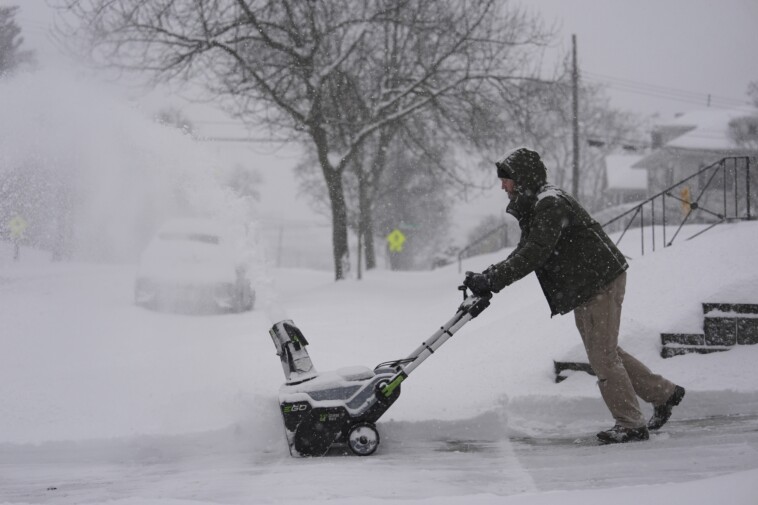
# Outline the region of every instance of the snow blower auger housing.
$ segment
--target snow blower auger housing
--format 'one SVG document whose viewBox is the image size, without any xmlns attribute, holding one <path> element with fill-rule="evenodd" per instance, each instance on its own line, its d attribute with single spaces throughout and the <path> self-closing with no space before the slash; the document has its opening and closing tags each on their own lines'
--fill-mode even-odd
<svg viewBox="0 0 758 505">
<path fill-rule="evenodd" d="M 359 366 L 339 369 L 335 371 L 318 373 L 314 367 L 306 348 L 308 342 L 292 320 L 284 320 L 275 324 L 269 331 L 281 361 L 286 380 L 279 390 L 279 402 L 291 456 L 324 456 L 333 448 L 347 447 L 354 455 L 365 456 L 374 454 L 381 440 L 375 424 L 400 395 L 400 385 L 423 361 L 433 353 L 466 323 L 489 306 L 491 295 L 482 296 L 468 295 L 465 287 L 461 286 L 464 300 L 454 316 L 406 358 L 382 363 L 371 369 Z"/>
</svg>

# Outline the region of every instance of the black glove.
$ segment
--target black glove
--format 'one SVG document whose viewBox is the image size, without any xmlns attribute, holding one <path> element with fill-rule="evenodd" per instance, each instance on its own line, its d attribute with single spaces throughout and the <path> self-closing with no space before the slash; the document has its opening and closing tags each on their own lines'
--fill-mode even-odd
<svg viewBox="0 0 758 505">
<path fill-rule="evenodd" d="M 495 275 L 496 265 L 492 264 L 481 273 L 486 276 L 488 279 L 490 283 L 490 288 L 493 294 L 494 293 L 499 293 L 501 289 L 494 289 L 493 282 L 492 280 L 494 275 Z"/>
<path fill-rule="evenodd" d="M 477 296 L 486 296 L 491 294 L 492 290 L 491 284 L 488 276 L 482 273 L 466 272 L 466 274 L 463 285 L 470 289 L 473 294 Z"/>
</svg>

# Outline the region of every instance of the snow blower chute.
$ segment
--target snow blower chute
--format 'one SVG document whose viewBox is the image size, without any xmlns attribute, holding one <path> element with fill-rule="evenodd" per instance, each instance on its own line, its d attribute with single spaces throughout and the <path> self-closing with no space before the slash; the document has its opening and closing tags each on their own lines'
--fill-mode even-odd
<svg viewBox="0 0 758 505">
<path fill-rule="evenodd" d="M 284 320 L 275 324 L 269 331 L 281 361 L 286 379 L 279 392 L 279 401 L 291 456 L 324 456 L 333 448 L 347 447 L 355 455 L 366 456 L 374 453 L 381 441 L 375 423 L 400 396 L 400 385 L 421 363 L 441 346 L 466 323 L 481 313 L 490 303 L 491 295 L 482 296 L 468 295 L 465 286 L 460 286 L 464 299 L 454 316 L 406 358 L 382 363 L 372 370 L 366 367 L 349 367 L 330 372 L 316 372 L 306 348 L 308 342 L 292 320 Z"/>
</svg>

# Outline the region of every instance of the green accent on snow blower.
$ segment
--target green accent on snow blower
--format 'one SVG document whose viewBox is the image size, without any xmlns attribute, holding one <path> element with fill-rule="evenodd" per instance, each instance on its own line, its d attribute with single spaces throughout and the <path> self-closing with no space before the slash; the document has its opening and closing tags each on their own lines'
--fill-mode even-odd
<svg viewBox="0 0 758 505">
<path fill-rule="evenodd" d="M 382 390 L 383 395 L 386 397 L 390 397 L 396 388 L 404 381 L 407 376 L 403 374 L 398 376 L 391 382 L 385 385 L 385 386 Z"/>
</svg>

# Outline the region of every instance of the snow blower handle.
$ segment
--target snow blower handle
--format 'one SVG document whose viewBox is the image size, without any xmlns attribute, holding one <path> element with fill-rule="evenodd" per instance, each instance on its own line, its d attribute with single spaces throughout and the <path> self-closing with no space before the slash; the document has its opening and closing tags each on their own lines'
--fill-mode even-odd
<svg viewBox="0 0 758 505">
<path fill-rule="evenodd" d="M 485 309 L 490 305 L 490 301 L 492 297 L 492 293 L 490 292 L 478 295 L 472 292 L 469 296 L 467 286 L 461 284 L 457 289 L 463 292 L 463 302 L 458 309 L 458 313 L 465 314 L 470 314 L 472 319 L 476 317 Z"/>
<path fill-rule="evenodd" d="M 434 333 L 429 339 L 425 341 L 405 359 L 394 362 L 397 371 L 389 380 L 383 381 L 377 385 L 377 395 L 381 398 L 389 398 L 407 377 L 414 370 L 450 338 L 466 323 L 477 316 L 490 305 L 491 293 L 467 296 L 466 291 L 466 286 L 458 286 L 464 293 L 464 301 L 459 307 L 455 315 Z"/>
<path fill-rule="evenodd" d="M 464 285 L 460 285 L 459 287 L 458 285 L 458 290 L 462 291 L 463 297 L 464 302 L 465 300 L 468 296 L 467 287 Z"/>
</svg>

